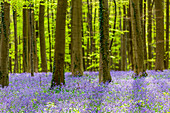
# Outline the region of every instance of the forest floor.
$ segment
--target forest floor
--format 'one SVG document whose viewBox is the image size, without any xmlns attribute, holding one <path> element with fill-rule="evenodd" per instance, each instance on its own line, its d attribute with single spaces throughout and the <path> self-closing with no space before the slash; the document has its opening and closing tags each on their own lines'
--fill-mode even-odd
<svg viewBox="0 0 170 113">
<path fill-rule="evenodd" d="M 35 77 L 31 77 L 29 73 L 14 74 L 10 74 L 9 80 L 10 82 L 9 87 L 5 88 L 4 89 L 0 88 L 0 113 L 47 113 L 109 113 L 139 113 L 137 112 L 146 113 L 153 113 L 157 112 L 164 113 L 170 113 L 169 104 L 170 106 L 170 70 L 165 70 L 162 72 L 158 72 L 150 70 L 147 72 L 149 76 L 145 78 L 141 78 L 135 80 L 131 77 L 133 73 L 132 71 L 111 71 L 112 82 L 107 85 L 103 84 L 99 85 L 98 80 L 98 72 L 84 72 L 84 77 L 71 77 L 69 72 L 65 73 L 65 78 L 66 82 L 65 86 L 64 86 L 59 89 L 49 90 L 50 85 L 51 83 L 52 73 L 44 74 L 46 73 L 35 73 Z"/>
</svg>

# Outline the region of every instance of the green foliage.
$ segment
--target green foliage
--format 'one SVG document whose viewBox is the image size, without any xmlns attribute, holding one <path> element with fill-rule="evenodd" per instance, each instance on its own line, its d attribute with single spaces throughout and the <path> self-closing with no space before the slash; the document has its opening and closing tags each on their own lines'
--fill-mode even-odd
<svg viewBox="0 0 170 113">
<path fill-rule="evenodd" d="M 34 8 L 34 21 L 38 21 L 39 19 L 39 4 L 41 0 L 31 0 L 27 1 L 23 0 L 10 0 L 12 1 L 7 1 L 9 2 L 11 6 L 10 14 L 10 39 L 11 47 L 9 50 L 9 55 L 12 59 L 12 70 L 14 67 L 15 52 L 14 35 L 14 23 L 12 18 L 13 10 L 17 11 L 17 34 L 19 39 L 20 37 L 20 43 L 18 43 L 18 55 L 21 59 L 21 65 L 22 65 L 23 39 L 23 5 L 29 6 L 29 5 L 33 3 L 34 5 L 33 10 Z M 95 1 L 93 0 L 91 4 L 93 9 L 92 12 L 93 38 L 95 41 L 95 47 L 96 49 L 95 53 L 90 53 L 88 58 L 87 55 L 87 39 L 91 37 L 88 35 L 89 31 L 87 25 L 88 27 L 88 22 L 87 17 L 88 9 L 87 0 L 83 0 L 82 4 L 82 8 L 83 34 L 82 41 L 84 41 L 84 45 L 82 45 L 82 49 L 83 47 L 85 51 L 85 61 L 87 61 L 87 59 L 92 59 L 92 57 L 95 57 L 96 61 L 92 61 L 94 62 L 86 69 L 90 69 L 94 67 L 98 68 L 99 66 L 99 59 L 100 55 L 99 53 L 100 49 L 99 20 L 99 1 Z M 109 33 L 109 40 L 113 39 L 113 45 L 111 49 L 113 55 L 110 56 L 111 60 L 113 60 L 114 63 L 118 64 L 120 59 L 121 59 L 120 51 L 121 45 L 121 36 L 130 31 L 124 30 L 125 31 L 122 30 L 123 26 L 123 5 L 126 5 L 126 8 L 129 8 L 129 1 L 127 0 L 116 0 L 117 6 L 117 20 L 116 24 L 117 28 L 113 29 L 115 13 L 114 11 L 115 5 L 113 1 L 109 1 L 109 26 L 110 24 Z M 52 63 L 54 59 L 55 32 L 55 28 L 56 26 L 55 22 L 56 18 L 57 0 L 53 1 L 53 0 L 49 2 L 46 0 L 44 4 L 45 8 L 45 17 L 44 15 L 45 24 L 46 50 L 47 54 L 48 68 L 49 70 L 49 52 L 50 54 L 49 45 L 49 41 L 48 24 L 47 11 L 47 7 L 49 7 L 50 18 L 49 19 L 50 27 L 50 31 L 52 47 L 51 53 L 52 57 Z M 67 64 L 71 64 L 71 58 L 70 54 L 69 45 L 71 42 L 70 32 L 71 32 L 71 0 L 68 0 L 68 4 L 66 20 L 66 32 L 65 37 L 66 35 L 65 42 L 66 42 L 65 47 L 65 61 Z M 155 47 L 156 49 L 156 43 L 153 39 L 151 44 L 152 48 L 153 58 L 146 61 L 144 62 L 155 62 L 156 56 Z M 38 63 L 38 67 L 40 71 L 41 69 L 40 43 L 40 40 L 38 36 L 37 41 L 37 52 L 39 61 Z M 152 33 L 152 37 L 156 37 L 156 33 L 154 32 L 156 28 L 156 20 L 155 16 L 153 16 Z M 66 66 L 66 71 L 70 71 L 70 67 Z M 132 64 L 127 63 L 127 64 L 128 69 L 131 65 Z M 148 48 L 148 42 L 146 39 L 146 45 Z M 147 27 L 148 23 L 146 20 L 146 25 Z M 170 52 L 168 51 L 169 52 L 165 52 L 165 55 Z M 38 33 L 39 30 L 34 31 Z M 95 9 L 96 11 L 96 16 L 95 13 Z M 95 15 L 96 19 L 94 20 Z M 95 32 L 94 29 L 94 25 L 95 27 Z M 114 30 L 115 34 L 113 35 Z M 120 14 L 121 11 L 121 16 Z"/>
</svg>

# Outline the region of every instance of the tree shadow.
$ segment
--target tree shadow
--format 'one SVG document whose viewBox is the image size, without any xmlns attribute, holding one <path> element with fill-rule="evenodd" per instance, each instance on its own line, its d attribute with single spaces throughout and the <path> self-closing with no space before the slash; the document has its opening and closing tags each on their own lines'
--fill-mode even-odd
<svg viewBox="0 0 170 113">
<path fill-rule="evenodd" d="M 130 111 L 135 112 L 135 113 L 138 112 L 146 112 L 145 105 L 147 101 L 146 96 L 147 88 L 146 90 L 147 85 L 143 82 L 145 82 L 145 77 L 141 77 L 141 78 L 134 79 L 134 80 L 132 84 L 132 96 L 133 102 L 131 108 L 130 106 Z"/>
<path fill-rule="evenodd" d="M 161 74 L 156 77 L 154 77 L 154 83 L 156 86 L 157 93 L 158 92 L 160 93 L 156 95 L 162 95 L 158 97 L 155 97 L 155 102 L 156 100 L 155 104 L 159 105 L 155 107 L 157 108 L 155 109 L 158 109 L 160 111 L 168 112 L 169 110 L 169 103 L 168 105 L 169 101 L 169 95 L 168 97 L 169 93 L 168 94 L 170 87 L 170 85 L 168 83 L 169 80 L 165 77 L 167 76 L 163 74 Z"/>
<path fill-rule="evenodd" d="M 104 100 L 104 94 L 108 84 L 107 83 L 105 84 L 102 83 L 97 86 L 93 87 L 93 89 L 91 91 L 91 96 L 90 94 L 88 98 L 90 103 L 88 104 L 86 110 L 87 112 L 96 113 L 101 113 L 102 111 L 101 104 Z"/>
</svg>

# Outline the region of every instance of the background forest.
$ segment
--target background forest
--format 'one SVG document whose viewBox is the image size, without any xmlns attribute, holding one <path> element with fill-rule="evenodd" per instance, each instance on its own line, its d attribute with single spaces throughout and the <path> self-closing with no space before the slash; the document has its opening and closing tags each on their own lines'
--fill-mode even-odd
<svg viewBox="0 0 170 113">
<path fill-rule="evenodd" d="M 170 75 L 169 67 L 169 36 L 170 32 L 169 28 L 170 24 L 169 0 L 43 0 L 2 0 L 0 6 L 0 83 L 2 87 L 0 91 L 0 112 L 20 112 L 24 111 L 31 112 L 44 112 L 48 111 L 53 112 L 99 112 L 136 112 L 140 110 L 142 112 L 169 112 L 168 99 L 170 87 L 168 80 Z"/>
<path fill-rule="evenodd" d="M 110 60 L 111 65 L 109 66 L 113 70 L 132 70 L 133 68 L 132 55 L 133 57 L 132 46 L 132 34 L 130 30 L 130 26 L 129 0 L 121 0 L 117 1 L 113 0 L 108 1 L 109 9 L 109 37 L 112 42 Z M 40 1 L 38 0 L 33 1 L 11 0 L 10 3 L 10 22 L 9 61 L 9 72 L 24 72 L 23 65 L 23 30 L 24 30 L 23 26 L 28 26 L 25 24 L 23 24 L 23 10 L 24 10 L 23 6 L 26 5 L 25 7 L 29 9 L 30 2 L 33 3 L 34 18 L 32 22 L 34 26 L 33 34 L 36 39 L 36 44 L 37 62 L 37 66 L 35 70 L 42 72 L 41 61 L 40 42 L 39 21 L 39 17 Z M 100 41 L 99 26 L 99 1 L 86 0 L 82 2 L 82 39 L 83 59 L 84 65 L 83 63 L 84 70 L 99 70 L 99 45 Z M 147 69 L 155 69 L 156 57 L 156 9 L 154 1 L 150 0 L 146 1 L 141 0 L 140 3 L 141 20 L 144 39 L 143 38 L 144 50 L 145 62 Z M 45 43 L 46 54 L 47 64 L 47 70 L 52 72 L 52 69 L 54 57 L 55 33 L 55 26 L 57 2 L 56 0 L 50 1 L 46 0 L 44 4 L 44 9 L 43 13 L 44 17 L 44 29 Z M 66 27 L 65 50 L 65 72 L 71 71 L 71 54 L 71 19 L 71 1 L 68 1 L 66 21 Z M 162 32 L 164 39 L 164 48 L 165 52 L 164 57 L 164 69 L 168 69 L 168 51 L 169 45 L 168 41 L 169 37 L 169 4 L 168 6 L 165 0 L 162 4 L 162 10 L 164 18 L 163 17 L 164 23 L 164 33 Z M 15 57 L 16 50 L 18 58 Z M 16 61 L 19 65 L 14 65 Z M 28 33 L 30 38 L 31 33 Z M 29 10 L 27 14 L 29 15 Z"/>
</svg>

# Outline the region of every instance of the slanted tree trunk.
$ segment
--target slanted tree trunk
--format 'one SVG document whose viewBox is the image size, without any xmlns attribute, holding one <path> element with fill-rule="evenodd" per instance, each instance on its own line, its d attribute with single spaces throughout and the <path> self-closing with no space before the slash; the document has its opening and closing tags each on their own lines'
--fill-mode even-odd
<svg viewBox="0 0 170 113">
<path fill-rule="evenodd" d="M 47 72 L 47 66 L 46 51 L 45 37 L 44 30 L 44 12 L 45 6 L 44 5 L 44 1 L 42 1 L 40 2 L 39 15 L 39 26 L 40 40 L 40 44 L 41 58 L 41 62 L 42 72 Z"/>
<path fill-rule="evenodd" d="M 26 5 L 24 5 L 23 8 L 23 72 L 28 72 L 28 23 L 27 20 L 28 22 L 27 17 L 28 13 L 27 12 Z"/>
<path fill-rule="evenodd" d="M 109 19 L 108 4 L 108 0 L 99 0 L 100 4 L 99 2 L 100 8 L 100 57 L 99 72 L 99 83 L 104 82 L 102 83 L 111 82 L 112 79 L 111 78 L 110 72 L 109 57 Z"/>
<path fill-rule="evenodd" d="M 16 8 L 14 9 L 13 10 L 13 16 L 14 26 L 14 30 L 15 44 L 15 60 L 14 69 L 14 73 L 18 73 L 18 44 L 17 31 L 17 12 Z"/>
<path fill-rule="evenodd" d="M 5 87 L 3 86 L 8 86 L 9 84 L 9 77 L 8 73 L 9 74 L 8 70 L 9 52 L 9 37 L 10 33 L 9 35 L 10 19 L 10 4 L 6 2 L 5 1 L 2 5 L 2 21 L 1 34 L 2 32 L 1 37 L 1 54 L 0 52 L 1 56 L 1 60 L 0 58 L 1 62 L 0 75 L 0 86 L 1 84 L 3 89 Z"/>
<path fill-rule="evenodd" d="M 143 34 L 141 27 L 140 11 L 139 6 L 139 0 L 130 0 L 131 15 L 132 23 L 132 32 L 134 47 L 134 62 L 135 60 L 134 66 L 134 70 L 135 74 L 134 77 L 136 77 L 147 76 L 146 69 L 145 71 L 144 64 L 144 54 L 143 41 L 142 32 Z"/>
<path fill-rule="evenodd" d="M 65 50 L 65 33 L 66 17 L 67 1 L 68 0 L 58 0 L 57 10 L 56 27 L 55 44 L 55 56 L 54 60 L 55 58 L 54 67 L 55 67 L 53 71 L 54 71 L 52 78 L 51 84 L 51 88 L 52 88 L 56 85 L 60 85 L 63 84 L 63 85 L 65 84 L 64 71 L 64 66 Z"/>
<path fill-rule="evenodd" d="M 72 0 L 72 21 L 71 34 L 72 32 L 71 37 L 72 42 L 71 47 L 72 62 L 71 66 L 72 68 L 71 72 L 72 70 L 72 75 L 75 76 L 82 76 L 83 74 L 83 67 L 82 50 L 82 41 L 81 43 L 82 36 L 81 27 L 82 11 L 82 0 Z"/>
<path fill-rule="evenodd" d="M 155 0 L 156 16 L 156 59 L 155 70 L 159 70 L 163 71 L 164 67 L 164 13 L 163 4 L 163 0 Z"/>
<path fill-rule="evenodd" d="M 166 46 L 165 59 L 165 69 L 168 69 L 169 63 L 169 24 L 170 26 L 169 21 L 169 0 L 167 0 L 166 5 Z"/>
</svg>

